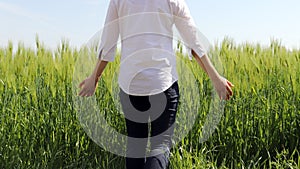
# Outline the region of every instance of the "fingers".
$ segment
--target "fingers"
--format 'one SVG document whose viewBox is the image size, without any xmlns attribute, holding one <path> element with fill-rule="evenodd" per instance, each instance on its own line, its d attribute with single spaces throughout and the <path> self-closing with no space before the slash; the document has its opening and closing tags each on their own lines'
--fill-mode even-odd
<svg viewBox="0 0 300 169">
<path fill-rule="evenodd" d="M 226 80 L 228 85 L 231 87 L 235 87 L 234 86 L 230 81 Z"/>
<path fill-rule="evenodd" d="M 226 91 L 227 95 L 226 99 L 229 100 L 231 96 L 233 96 L 232 86 L 233 88 L 234 86 L 230 81 L 226 80 L 227 84 L 226 87 Z"/>
<path fill-rule="evenodd" d="M 83 81 L 79 84 L 79 88 L 83 88 L 81 87 L 85 84 L 85 80 Z"/>
<path fill-rule="evenodd" d="M 224 87 L 221 91 L 220 89 L 220 93 L 219 96 L 221 100 L 230 100 L 231 96 L 233 96 L 233 92 L 232 87 L 234 87 L 234 86 L 230 81 L 226 80 L 226 84 L 224 84 Z"/>
<path fill-rule="evenodd" d="M 230 95 L 228 96 L 232 96 L 233 94 L 233 92 L 230 86 L 227 85 L 226 88 L 226 93 Z"/>
<path fill-rule="evenodd" d="M 86 95 L 86 91 L 85 90 L 81 90 L 78 95 L 79 96 L 84 97 Z"/>
<path fill-rule="evenodd" d="M 86 79 L 79 84 L 79 88 L 81 88 L 80 93 L 79 91 L 78 96 L 84 97 L 88 97 L 92 96 L 95 92 L 95 88 L 97 87 L 93 86 L 95 84 L 92 84 L 93 82 L 91 78 L 88 78 Z"/>
<path fill-rule="evenodd" d="M 86 93 L 86 91 L 85 90 L 81 90 L 78 95 L 79 96 L 80 96 L 84 97 Z"/>
<path fill-rule="evenodd" d="M 233 96 L 233 92 L 230 86 L 226 85 L 226 100 L 230 100 L 230 97 Z"/>
<path fill-rule="evenodd" d="M 230 97 L 233 95 L 227 94 L 227 95 L 226 100 L 230 100 Z"/>
<path fill-rule="evenodd" d="M 223 100 L 230 100 L 230 95 L 225 93 L 224 94 L 223 96 L 220 96 L 220 99 Z"/>
<path fill-rule="evenodd" d="M 94 94 L 94 90 L 90 90 L 92 89 L 88 88 L 85 86 L 84 85 L 84 80 L 79 86 L 81 88 L 82 88 L 80 91 L 78 95 L 78 96 L 85 97 L 89 97 L 93 95 Z M 82 87 L 82 86 L 84 86 L 83 89 Z"/>
<path fill-rule="evenodd" d="M 222 100 L 230 100 L 230 95 L 226 93 L 224 93 L 224 95 L 219 98 Z"/>
<path fill-rule="evenodd" d="M 90 90 L 84 88 L 84 89 L 81 90 L 78 95 L 82 97 L 89 97 L 93 95 L 94 93 L 94 91 L 90 91 Z"/>
</svg>

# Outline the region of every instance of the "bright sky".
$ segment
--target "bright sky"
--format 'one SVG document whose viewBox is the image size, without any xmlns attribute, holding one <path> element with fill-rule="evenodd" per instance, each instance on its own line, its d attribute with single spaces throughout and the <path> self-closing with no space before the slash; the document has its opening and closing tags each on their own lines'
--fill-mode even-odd
<svg viewBox="0 0 300 169">
<path fill-rule="evenodd" d="M 103 25 L 109 0 L 26 0 L 0 0 L 0 46 L 6 46 L 9 40 L 16 44 L 21 41 L 27 46 L 35 46 L 35 37 L 37 33 L 40 39 L 47 47 L 56 48 L 62 39 L 67 39 L 72 46 L 78 47 L 87 42 Z M 254 43 L 258 42 L 267 46 L 271 38 L 281 40 L 282 44 L 290 48 L 300 48 L 300 0 L 243 0 L 228 0 L 224 1 L 218 0 L 186 0 L 199 29 L 208 39 L 213 44 L 219 42 L 225 37 L 233 38 L 238 43 L 249 42 Z"/>
</svg>

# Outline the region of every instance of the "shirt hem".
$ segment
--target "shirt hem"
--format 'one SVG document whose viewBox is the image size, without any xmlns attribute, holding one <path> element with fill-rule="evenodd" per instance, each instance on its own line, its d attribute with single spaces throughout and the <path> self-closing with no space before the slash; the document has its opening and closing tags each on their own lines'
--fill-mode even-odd
<svg viewBox="0 0 300 169">
<path fill-rule="evenodd" d="M 166 87 L 161 90 L 157 91 L 158 92 L 153 92 L 152 94 L 152 92 L 148 94 L 146 93 L 131 93 L 123 88 L 122 85 L 119 84 L 120 89 L 125 93 L 129 95 L 136 96 L 147 96 L 156 95 L 162 93 L 172 86 L 177 80 L 178 82 L 178 78 L 174 79 L 172 81 L 172 83 L 171 83 Z"/>
</svg>

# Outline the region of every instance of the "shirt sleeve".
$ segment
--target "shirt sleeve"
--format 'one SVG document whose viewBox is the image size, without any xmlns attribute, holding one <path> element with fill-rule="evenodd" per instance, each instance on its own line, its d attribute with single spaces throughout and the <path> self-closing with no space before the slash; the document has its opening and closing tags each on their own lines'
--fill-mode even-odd
<svg viewBox="0 0 300 169">
<path fill-rule="evenodd" d="M 193 49 L 197 54 L 200 58 L 207 53 L 203 45 L 200 40 L 200 35 L 193 19 L 191 16 L 189 9 L 184 0 L 173 0 L 170 5 L 171 5 L 171 11 L 172 9 L 174 19 L 174 23 L 183 41 L 188 49 L 189 55 L 190 56 L 192 55 L 191 52 Z"/>
<path fill-rule="evenodd" d="M 113 61 L 115 57 L 116 51 L 119 35 L 119 25 L 117 8 L 115 2 L 112 0 L 110 0 L 109 6 L 106 17 L 105 22 L 104 29 L 103 27 L 102 34 L 99 49 L 99 56 L 98 54 L 99 59 L 106 61 Z"/>
</svg>

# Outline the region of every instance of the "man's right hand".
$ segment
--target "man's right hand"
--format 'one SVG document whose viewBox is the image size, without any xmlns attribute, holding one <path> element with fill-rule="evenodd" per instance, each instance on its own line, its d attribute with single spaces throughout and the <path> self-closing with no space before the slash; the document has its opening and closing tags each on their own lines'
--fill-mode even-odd
<svg viewBox="0 0 300 169">
<path fill-rule="evenodd" d="M 98 80 L 92 76 L 90 76 L 84 80 L 79 84 L 79 88 L 81 88 L 81 89 L 78 95 L 82 97 L 89 97 L 93 95 L 94 94 L 98 84 Z"/>
</svg>

